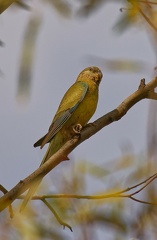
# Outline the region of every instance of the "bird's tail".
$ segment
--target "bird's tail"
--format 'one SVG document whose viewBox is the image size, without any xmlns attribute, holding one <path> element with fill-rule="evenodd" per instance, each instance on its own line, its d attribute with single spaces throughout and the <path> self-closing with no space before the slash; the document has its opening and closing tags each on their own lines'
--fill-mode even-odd
<svg viewBox="0 0 157 240">
<path fill-rule="evenodd" d="M 42 180 L 42 178 L 39 178 L 41 179 L 37 179 L 33 184 L 32 182 L 32 186 L 29 189 L 25 197 L 24 198 L 20 207 L 20 212 L 23 211 L 27 204 L 29 200 L 31 200 L 36 191 Z M 51 144 L 52 143 L 50 143 L 45 155 L 40 165 L 40 166 L 50 158 Z"/>
<path fill-rule="evenodd" d="M 20 212 L 24 210 L 29 200 L 31 200 L 37 189 L 40 184 L 40 183 L 42 180 L 43 179 L 38 179 L 37 181 L 33 183 L 31 187 L 29 189 L 20 207 Z"/>
</svg>

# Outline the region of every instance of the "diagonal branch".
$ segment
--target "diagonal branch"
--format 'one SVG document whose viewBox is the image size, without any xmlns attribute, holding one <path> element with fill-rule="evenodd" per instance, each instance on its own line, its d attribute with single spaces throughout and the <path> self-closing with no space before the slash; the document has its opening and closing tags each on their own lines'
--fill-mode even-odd
<svg viewBox="0 0 157 240">
<path fill-rule="evenodd" d="M 104 127 L 110 124 L 115 121 L 117 121 L 123 117 L 131 107 L 132 107 L 138 102 L 143 99 L 157 99 L 157 94 L 154 90 L 157 86 L 157 77 L 145 85 L 145 81 L 146 80 L 142 79 L 139 87 L 137 91 L 136 91 L 124 100 L 117 108 L 101 117 L 91 124 L 86 125 L 81 132 L 79 139 L 77 134 L 70 140 L 66 142 L 67 143 L 47 161 L 35 171 L 23 180 L 22 180 L 14 187 L 3 196 L 0 199 L 0 211 L 4 210 L 8 206 L 17 198 L 29 188 L 32 183 L 40 178 L 42 178 L 63 161 L 64 161 L 66 156 L 80 144 L 87 139 L 92 136 L 99 131 Z"/>
</svg>

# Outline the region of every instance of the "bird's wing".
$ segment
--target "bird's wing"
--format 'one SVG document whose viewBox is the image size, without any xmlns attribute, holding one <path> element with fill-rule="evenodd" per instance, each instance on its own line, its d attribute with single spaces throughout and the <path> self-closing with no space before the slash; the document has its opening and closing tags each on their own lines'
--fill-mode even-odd
<svg viewBox="0 0 157 240">
<path fill-rule="evenodd" d="M 68 120 L 79 105 L 81 103 L 85 96 L 88 88 L 88 86 L 86 83 L 82 82 L 77 82 L 71 86 L 64 96 L 61 102 L 57 112 L 51 125 L 47 134 L 42 138 L 37 141 L 34 145 L 34 147 L 41 146 L 41 148 L 53 138 L 56 134 L 64 125 Z"/>
</svg>

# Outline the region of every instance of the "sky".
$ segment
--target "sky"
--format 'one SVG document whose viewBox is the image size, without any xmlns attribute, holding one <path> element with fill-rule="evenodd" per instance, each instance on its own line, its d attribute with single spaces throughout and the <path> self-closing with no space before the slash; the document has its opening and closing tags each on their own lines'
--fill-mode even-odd
<svg viewBox="0 0 157 240">
<path fill-rule="evenodd" d="M 1 166 L 0 183 L 8 189 L 12 188 L 19 180 L 24 178 L 38 167 L 46 150 L 46 146 L 42 150 L 33 148 L 33 143 L 46 133 L 63 95 L 66 91 L 74 82 L 79 72 L 87 66 L 94 65 L 100 67 L 103 73 L 103 78 L 100 86 L 99 99 L 97 110 L 90 122 L 91 122 L 117 107 L 125 98 L 137 90 L 141 78 L 146 78 L 147 82 L 151 80 L 153 75 L 153 69 L 155 66 L 155 57 L 148 34 L 143 26 L 138 26 L 130 28 L 125 33 L 119 33 L 114 27 L 118 18 L 122 14 L 119 10 L 122 5 L 110 3 L 106 5 L 87 18 L 79 19 L 80 18 L 68 19 L 62 17 L 48 5 L 41 5 L 32 12 L 21 9 L 10 8 L 0 16 L 0 34 L 1 38 L 4 43 L 4 47 L 0 48 L 0 68 L 2 72 L 0 79 L 0 109 L 1 127 L 0 125 Z M 148 112 L 150 101 L 144 100 L 137 104 L 120 120 L 106 127 L 74 150 L 71 154 L 72 161 L 84 160 L 105 166 L 111 160 L 118 158 L 122 155 L 121 147 L 125 144 L 131 145 L 134 153 L 145 153 L 146 149 L 146 145 Z M 40 27 L 35 47 L 35 55 L 32 68 L 31 91 L 27 101 L 21 98 L 17 98 L 17 90 L 19 71 L 19 64 L 25 31 L 29 21 L 34 15 L 38 16 L 40 21 Z M 138 60 L 146 62 L 149 66 L 147 71 L 144 69 L 137 73 L 133 72 L 113 72 L 105 67 L 102 61 L 98 61 L 94 56 L 106 59 L 123 59 Z M 58 166 L 56 170 L 58 172 L 64 167 L 68 168 L 69 161 L 62 166 Z"/>
</svg>

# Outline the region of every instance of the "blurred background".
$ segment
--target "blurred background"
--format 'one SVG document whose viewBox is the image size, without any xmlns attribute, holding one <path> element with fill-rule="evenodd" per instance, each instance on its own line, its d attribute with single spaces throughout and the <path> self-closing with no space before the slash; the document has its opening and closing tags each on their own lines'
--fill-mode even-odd
<svg viewBox="0 0 157 240">
<path fill-rule="evenodd" d="M 94 65 L 99 67 L 103 73 L 103 79 L 100 86 L 100 95 L 97 110 L 91 122 L 115 108 L 129 95 L 136 91 L 142 78 L 148 82 L 156 75 L 157 35 L 157 2 L 125 0 L 118 1 L 96 0 L 57 0 L 38 1 L 20 0 L 15 2 L 8 8 L 1 10 L 0 23 L 0 133 L 1 158 L 0 182 L 8 191 L 38 167 L 47 147 L 41 150 L 33 148 L 33 143 L 46 133 L 62 97 L 66 91 L 74 82 L 77 76 L 85 67 Z M 156 119 L 157 105 L 155 101 L 143 100 L 137 104 L 119 121 L 109 125 L 75 149 L 70 155 L 70 161 L 64 162 L 58 166 L 44 179 L 38 192 L 42 195 L 47 194 L 68 193 L 85 195 L 122 189 L 136 184 L 148 177 L 156 171 L 157 120 Z M 49 200 L 56 211 L 73 229 L 73 233 L 67 228 L 63 229 L 52 214 L 41 201 L 32 201 L 24 214 L 18 214 L 18 207 L 21 201 L 17 200 L 13 205 L 15 216 L 11 220 L 7 209 L 0 216 L 0 239 L 76 239 L 101 239 L 114 240 L 157 239 L 156 222 L 156 206 L 143 204 L 127 199 L 119 199 L 115 198 L 98 201 L 91 200 L 61 199 L 53 199 Z M 140 193 L 139 198 L 151 202 L 155 201 L 156 196 L 155 185 L 151 184 L 144 192 Z"/>
</svg>

